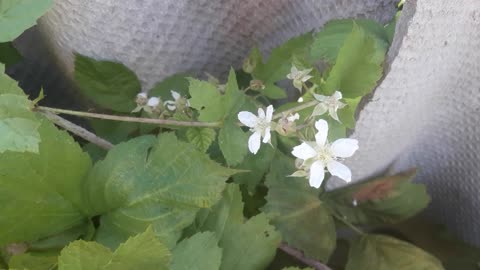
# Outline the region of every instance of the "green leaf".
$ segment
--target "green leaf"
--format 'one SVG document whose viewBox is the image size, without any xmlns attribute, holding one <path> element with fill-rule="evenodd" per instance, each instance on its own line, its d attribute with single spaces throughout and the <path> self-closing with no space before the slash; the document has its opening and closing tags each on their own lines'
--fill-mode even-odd
<svg viewBox="0 0 480 270">
<path fill-rule="evenodd" d="M 261 90 L 261 93 L 267 97 L 273 99 L 280 99 L 287 98 L 287 95 L 284 89 L 281 88 L 272 83 L 269 83 L 265 85 L 265 89 Z"/>
<path fill-rule="evenodd" d="M 355 127 L 355 121 L 356 123 L 355 116 L 356 110 L 361 100 L 361 96 L 357 98 L 351 99 L 345 99 L 343 100 L 347 106 L 339 110 L 338 111 L 338 115 L 341 122 L 345 127 L 352 129 Z"/>
<path fill-rule="evenodd" d="M 141 91 L 141 86 L 139 81 L 134 73 L 122 64 L 109 61 L 100 61 L 77 54 L 75 58 L 75 80 L 81 92 L 99 106 L 119 112 L 131 112 L 135 107 L 135 97 Z"/>
<path fill-rule="evenodd" d="M 238 185 L 234 184 L 228 184 L 222 195 L 221 200 L 210 209 L 202 209 L 198 214 L 194 225 L 196 231 L 211 231 L 216 233 L 218 239 L 222 238 L 226 230 L 228 230 L 234 225 L 242 224 L 244 219 L 243 212 L 244 205 L 242 201 L 242 195 Z"/>
<path fill-rule="evenodd" d="M 444 269 L 440 261 L 431 255 L 420 249 L 410 244 L 391 237 L 380 235 L 365 235 L 354 241 L 351 246 L 349 254 L 349 259 L 347 263 L 346 270 L 356 270 L 360 269 L 377 270 L 409 270 L 413 269 L 430 270 L 440 270 Z"/>
<path fill-rule="evenodd" d="M 391 176 L 377 178 L 372 180 L 351 185 L 326 193 L 322 199 L 335 211 L 346 218 L 351 222 L 357 224 L 371 224 L 396 223 L 414 216 L 426 207 L 430 201 L 424 185 L 412 183 L 411 181 L 415 175 L 415 170 Z M 354 200 L 357 205 L 354 205 Z"/>
<path fill-rule="evenodd" d="M 209 159 L 207 155 L 197 150 L 188 143 L 179 141 L 172 133 L 164 133 L 157 138 L 150 136 L 139 137 L 117 145 L 110 150 L 106 158 L 102 161 L 97 162 L 87 180 L 88 203 L 93 213 L 102 214 L 100 227 L 97 233 L 97 240 L 111 247 L 115 247 L 129 236 L 142 231 L 151 224 L 162 241 L 171 248 L 181 235 L 182 230 L 192 223 L 198 210 L 211 207 L 218 201 L 225 186 L 225 181 L 237 171 L 224 168 Z"/>
<path fill-rule="evenodd" d="M 219 244 L 223 251 L 222 263 L 220 269 L 225 270 L 263 269 L 265 269 L 274 258 L 277 248 L 281 241 L 281 236 L 269 222 L 267 218 L 263 213 L 252 218 L 243 224 L 233 224 L 227 228 Z"/>
<path fill-rule="evenodd" d="M 206 152 L 215 139 L 216 135 L 216 133 L 214 129 L 206 128 L 188 128 L 186 131 L 186 137 L 188 141 L 192 144 L 201 152 Z"/>
<path fill-rule="evenodd" d="M 254 78 L 264 81 L 264 84 L 271 83 L 285 79 L 291 68 L 293 59 L 296 57 L 301 58 L 305 58 L 313 40 L 312 33 L 310 32 L 289 40 L 273 50 L 265 64 L 257 64 L 257 66 L 253 73 Z"/>
<path fill-rule="evenodd" d="M 100 119 L 90 119 L 89 123 L 93 130 L 96 135 L 107 140 L 112 143 L 115 144 L 125 141 L 130 137 L 136 132 L 138 131 L 139 127 L 138 123 L 124 122 L 113 121 Z"/>
<path fill-rule="evenodd" d="M 11 42 L 2 42 L 4 43 L 0 43 L 0 63 L 2 63 L 6 65 L 7 66 L 12 65 L 20 61 L 22 58 L 20 54 L 16 49 Z"/>
<path fill-rule="evenodd" d="M 347 37 L 343 45 L 339 51 L 335 64 L 329 73 L 325 83 L 322 87 L 323 92 L 329 95 L 338 90 L 342 92 L 344 98 L 355 98 L 371 92 L 376 85 L 377 81 L 381 78 L 383 70 L 382 68 L 385 52 L 379 54 L 374 38 L 366 34 L 362 28 L 354 23 L 352 31 Z"/>
<path fill-rule="evenodd" d="M 82 240 L 73 242 L 62 251 L 59 258 L 59 270 L 133 270 L 137 269 L 148 270 L 158 270 L 169 269 L 171 255 L 169 251 L 155 236 L 153 230 L 149 227 L 145 232 L 130 238 L 124 243 L 120 245 L 114 253 L 109 249 L 95 242 L 86 242 Z"/>
<path fill-rule="evenodd" d="M 63 249 L 58 259 L 59 270 L 90 270 L 105 269 L 105 266 L 111 261 L 112 257 L 112 252 L 107 248 L 95 242 L 87 242 L 82 240 L 78 240 L 73 242 Z"/>
<path fill-rule="evenodd" d="M 327 262 L 335 247 L 336 237 L 335 227 L 333 219 L 323 203 L 318 198 L 318 191 L 308 186 L 308 180 L 303 178 L 296 178 L 286 177 L 295 171 L 294 160 L 283 155 L 278 154 L 272 162 L 270 172 L 266 178 L 266 185 L 269 189 L 266 199 L 267 203 L 262 210 L 271 218 L 273 224 L 282 234 L 283 240 L 293 247 L 303 251 L 306 256 L 320 261 Z"/>
<path fill-rule="evenodd" d="M 190 102 L 191 107 L 199 111 L 199 121 L 217 121 L 224 118 L 226 112 L 224 105 L 224 98 L 219 91 L 215 85 L 208 82 L 198 80 L 190 78 L 189 80 L 190 84 L 189 91 L 191 97 Z"/>
<path fill-rule="evenodd" d="M 42 16 L 53 4 L 53 0 L 2 0 L 0 4 L 0 42 L 7 42 L 13 40 L 30 27 L 36 25 L 36 20 Z"/>
<path fill-rule="evenodd" d="M 219 130 L 218 140 L 219 146 L 226 161 L 229 166 L 235 166 L 243 161 L 248 152 L 248 139 L 249 135 L 242 130 L 237 124 L 236 119 L 232 117 L 225 121 L 223 127 Z"/>
<path fill-rule="evenodd" d="M 382 25 L 372 20 L 366 19 L 342 19 L 338 20 L 333 20 L 327 23 L 320 32 L 315 35 L 311 48 L 310 57 L 315 60 L 323 59 L 334 64 L 341 48 L 344 43 L 351 32 L 355 24 L 362 28 L 367 35 L 375 39 L 377 50 L 379 54 L 385 54 L 390 42 L 388 36 L 387 32 Z"/>
<path fill-rule="evenodd" d="M 149 96 L 161 97 L 162 100 L 173 100 L 172 96 L 171 91 L 175 91 L 184 96 L 188 95 L 189 83 L 187 75 L 183 74 L 176 74 L 166 78 L 162 81 L 158 83 L 148 92 Z"/>
<path fill-rule="evenodd" d="M 256 187 L 262 180 L 269 169 L 273 159 L 275 155 L 276 143 L 276 136 L 272 136 L 272 143 L 273 147 L 269 145 L 262 145 L 257 154 L 254 155 L 252 154 L 247 155 L 241 164 L 237 165 L 236 168 L 241 169 L 247 171 L 234 175 L 233 178 L 234 182 L 246 185 L 249 191 L 249 193 L 253 193 L 255 191 Z M 247 149 L 246 141 L 247 140 L 243 140 L 243 146 Z"/>
<path fill-rule="evenodd" d="M 12 242 L 30 241 L 35 240 L 59 233 L 85 221 L 87 212 L 82 198 L 83 182 L 85 177 L 91 166 L 90 158 L 66 132 L 59 130 L 45 119 L 40 119 L 40 126 L 38 130 L 42 139 L 38 154 L 11 152 L 0 154 L 0 206 L 0 245 Z"/>
<path fill-rule="evenodd" d="M 29 244 L 29 250 L 42 250 L 40 251 L 49 250 L 60 250 L 70 243 L 81 238 L 83 239 L 91 237 L 92 231 L 96 230 L 90 219 L 81 224 L 77 225 L 62 232 L 45 238 L 43 238 Z"/>
<path fill-rule="evenodd" d="M 39 125 L 38 122 L 33 121 L 28 119 L 12 117 L 13 118 L 9 118 L 0 120 L 0 134 L 2 134 L 0 141 L 0 154 L 6 151 L 23 152 L 27 152 L 38 153 L 39 149 L 38 148 L 40 141 L 40 135 L 37 130 Z M 0 95 L 0 99 L 2 98 Z"/>
<path fill-rule="evenodd" d="M 0 63 L 0 94 L 12 94 L 16 95 L 25 96 L 25 95 L 22 89 L 18 87 L 18 82 L 9 77 L 8 75 L 4 74 L 5 69 L 4 65 Z"/>
<path fill-rule="evenodd" d="M 173 258 L 170 270 L 190 270 L 194 269 L 199 270 L 217 270 L 220 268 L 222 253 L 222 249 L 218 247 L 217 243 L 218 241 L 214 232 L 205 232 L 203 233 L 199 233 L 189 238 L 184 240 L 177 245 L 173 251 Z"/>
<path fill-rule="evenodd" d="M 55 269 L 57 262 L 57 256 L 35 256 L 28 253 L 25 253 L 20 255 L 16 255 L 11 258 L 9 262 L 9 269 L 16 269 L 21 270 L 25 269 L 32 270 L 48 270 Z"/>
<path fill-rule="evenodd" d="M 233 69 L 230 69 L 228 80 L 225 89 L 225 106 L 224 104 L 226 115 L 236 119 L 237 118 L 237 114 L 245 104 L 246 100 L 246 96 L 243 92 L 239 90 L 238 84 L 235 72 Z"/>
</svg>

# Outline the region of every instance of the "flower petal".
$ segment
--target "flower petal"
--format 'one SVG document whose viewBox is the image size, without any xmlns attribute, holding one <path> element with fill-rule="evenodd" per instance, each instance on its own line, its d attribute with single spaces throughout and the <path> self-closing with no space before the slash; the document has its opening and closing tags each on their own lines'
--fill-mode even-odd
<svg viewBox="0 0 480 270">
<path fill-rule="evenodd" d="M 294 79 L 293 82 L 294 87 L 300 91 L 302 91 L 302 88 L 303 84 L 301 80 Z"/>
<path fill-rule="evenodd" d="M 172 97 L 176 100 L 178 100 L 181 96 L 178 92 L 171 90 Z"/>
<path fill-rule="evenodd" d="M 328 170 L 331 174 L 340 178 L 348 182 L 352 181 L 351 180 L 351 172 L 349 168 L 339 162 L 332 160 L 334 161 L 330 161 L 327 165 Z"/>
<path fill-rule="evenodd" d="M 326 101 L 328 97 L 323 95 L 316 94 L 314 93 L 313 95 L 315 99 L 321 102 L 322 102 Z"/>
<path fill-rule="evenodd" d="M 258 108 L 258 118 L 266 119 L 265 118 L 265 112 L 262 108 Z"/>
<path fill-rule="evenodd" d="M 248 146 L 251 153 L 256 154 L 258 151 L 260 147 L 261 141 L 261 136 L 260 132 L 254 132 L 249 138 L 248 142 Z"/>
<path fill-rule="evenodd" d="M 332 143 L 331 148 L 332 152 L 336 157 L 345 158 L 351 157 L 358 149 L 359 148 L 358 143 L 358 141 L 354 139 L 349 139 L 343 138 L 345 139 L 339 139 Z"/>
<path fill-rule="evenodd" d="M 317 116 L 322 115 L 328 111 L 328 107 L 323 103 L 318 103 L 320 104 L 316 105 L 312 113 L 312 116 Z"/>
<path fill-rule="evenodd" d="M 292 155 L 293 155 L 298 158 L 305 160 L 315 157 L 317 154 L 315 150 L 309 145 L 306 143 L 304 142 L 298 146 L 295 146 L 292 151 Z"/>
<path fill-rule="evenodd" d="M 335 120 L 339 122 L 342 122 L 339 119 L 336 108 L 329 108 L 329 115 Z"/>
<path fill-rule="evenodd" d="M 339 91 L 335 91 L 333 95 L 331 96 L 334 97 L 337 101 L 341 99 L 342 99 L 342 93 Z"/>
<path fill-rule="evenodd" d="M 268 128 L 265 129 L 263 140 L 263 143 L 269 143 L 271 138 L 271 133 L 270 135 L 271 130 L 269 126 Z"/>
<path fill-rule="evenodd" d="M 327 139 L 328 133 L 328 124 L 325 120 L 321 119 L 317 121 L 316 120 L 315 127 L 318 131 L 315 135 L 315 138 L 318 145 L 321 146 L 325 145 Z"/>
<path fill-rule="evenodd" d="M 324 164 L 320 161 L 315 161 L 310 168 L 309 182 L 310 186 L 317 188 L 319 188 L 321 185 L 324 179 L 325 173 L 324 168 Z"/>
<path fill-rule="evenodd" d="M 246 126 L 251 128 L 255 126 L 257 122 L 257 115 L 256 117 L 253 113 L 246 111 L 242 111 L 238 113 L 238 118 L 240 122 Z"/>
<path fill-rule="evenodd" d="M 266 118 L 267 122 L 271 122 L 273 115 L 273 110 L 274 110 L 272 105 L 269 105 L 266 109 Z"/>
<path fill-rule="evenodd" d="M 155 107 L 159 105 L 160 101 L 160 98 L 156 97 L 152 97 L 148 99 L 147 104 L 147 105 L 151 107 Z"/>
</svg>

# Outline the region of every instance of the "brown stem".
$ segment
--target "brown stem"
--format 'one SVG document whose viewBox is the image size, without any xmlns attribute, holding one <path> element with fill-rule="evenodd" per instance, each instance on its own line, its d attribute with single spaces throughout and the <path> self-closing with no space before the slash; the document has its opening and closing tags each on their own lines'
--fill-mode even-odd
<svg viewBox="0 0 480 270">
<path fill-rule="evenodd" d="M 148 124 L 161 125 L 179 126 L 190 127 L 204 127 L 217 128 L 221 127 L 222 123 L 220 122 L 207 122 L 185 121 L 180 121 L 165 119 L 160 119 L 144 118 L 124 116 L 111 115 L 85 112 L 68 110 L 39 106 L 35 108 L 38 111 L 45 112 L 49 112 L 57 114 L 62 114 L 73 115 L 81 117 L 93 118 L 109 120 L 128 122 L 144 123 Z"/>
<path fill-rule="evenodd" d="M 303 263 L 309 266 L 314 268 L 316 270 L 332 270 L 328 266 L 320 262 L 305 257 L 302 252 L 293 248 L 289 246 L 285 243 L 283 243 L 279 246 L 279 250 L 280 249 L 291 256 L 294 257 Z"/>
<path fill-rule="evenodd" d="M 67 120 L 51 112 L 48 111 L 40 112 L 47 118 L 55 124 L 86 140 L 102 148 L 107 150 L 111 149 L 114 145 L 104 139 L 99 137 L 93 133 Z"/>
</svg>

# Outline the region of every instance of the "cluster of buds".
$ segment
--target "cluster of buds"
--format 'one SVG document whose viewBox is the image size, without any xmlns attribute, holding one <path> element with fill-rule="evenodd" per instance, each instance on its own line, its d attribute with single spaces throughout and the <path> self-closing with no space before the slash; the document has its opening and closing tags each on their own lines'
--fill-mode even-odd
<svg viewBox="0 0 480 270">
<path fill-rule="evenodd" d="M 168 114 L 172 114 L 177 111 L 185 112 L 190 106 L 189 100 L 182 96 L 177 92 L 172 90 L 171 93 L 174 100 L 167 100 L 164 103 L 160 97 L 150 97 L 150 99 L 146 93 L 139 93 L 136 98 L 135 103 L 136 101 L 137 106 L 132 112 L 134 113 L 142 111 L 142 110 L 148 114 L 156 117 L 160 117 L 164 116 Z"/>
</svg>

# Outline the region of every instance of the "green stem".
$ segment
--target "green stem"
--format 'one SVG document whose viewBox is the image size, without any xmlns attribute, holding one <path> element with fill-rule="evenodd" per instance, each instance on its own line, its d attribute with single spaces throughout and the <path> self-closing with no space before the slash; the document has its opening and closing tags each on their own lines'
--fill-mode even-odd
<svg viewBox="0 0 480 270">
<path fill-rule="evenodd" d="M 317 100 L 314 100 L 307 102 L 300 105 L 292 108 L 288 110 L 274 114 L 273 117 L 274 120 L 280 118 L 284 115 L 289 115 L 287 114 L 294 113 L 300 111 L 301 111 L 310 107 L 312 107 L 318 104 L 318 102 Z"/>
<path fill-rule="evenodd" d="M 186 121 L 181 121 L 165 119 L 142 118 L 136 117 L 123 116 L 92 113 L 77 111 L 68 110 L 48 107 L 39 106 L 35 108 L 37 111 L 46 112 L 51 112 L 57 114 L 64 114 L 77 116 L 81 117 L 92 118 L 117 121 L 143 123 L 147 124 L 160 125 L 178 126 L 187 127 L 197 127 L 216 128 L 220 128 L 223 124 L 220 122 L 208 122 Z"/>
</svg>

